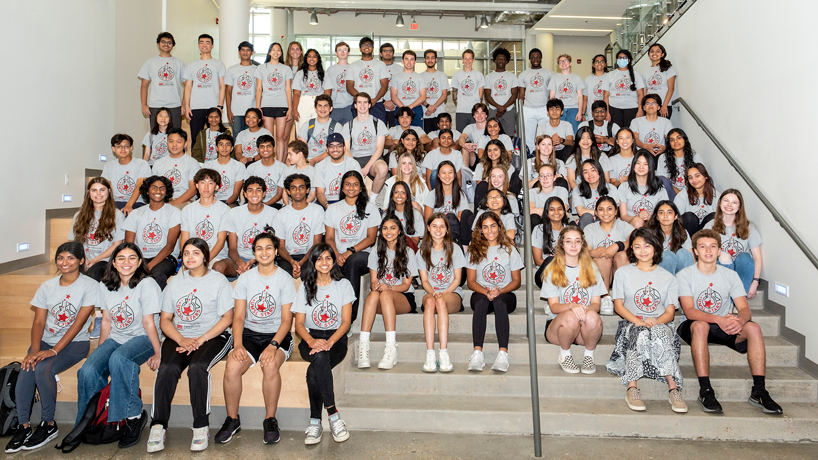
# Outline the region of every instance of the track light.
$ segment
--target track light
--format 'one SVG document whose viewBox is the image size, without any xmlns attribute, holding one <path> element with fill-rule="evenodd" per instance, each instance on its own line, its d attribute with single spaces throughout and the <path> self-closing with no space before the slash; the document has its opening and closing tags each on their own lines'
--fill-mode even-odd
<svg viewBox="0 0 818 460">
<path fill-rule="evenodd" d="M 313 10 L 312 15 L 311 13 L 309 24 L 312 25 L 318 25 L 318 19 L 317 15 L 316 10 Z"/>
<path fill-rule="evenodd" d="M 480 26 L 480 28 L 485 29 L 489 27 L 489 24 L 486 15 L 483 15 L 481 19 Z"/>
<path fill-rule="evenodd" d="M 397 17 L 396 24 L 394 24 L 398 27 L 404 27 L 405 23 L 401 13 L 399 11 L 399 13 Z"/>
</svg>

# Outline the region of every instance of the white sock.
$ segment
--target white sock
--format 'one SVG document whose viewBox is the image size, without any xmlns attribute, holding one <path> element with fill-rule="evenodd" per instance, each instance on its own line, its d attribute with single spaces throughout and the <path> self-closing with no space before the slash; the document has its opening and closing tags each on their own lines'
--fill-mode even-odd
<svg viewBox="0 0 818 460">
<path fill-rule="evenodd" d="M 585 348 L 584 352 L 584 356 L 585 356 L 593 358 L 594 356 L 594 351 L 596 350 L 590 350 L 586 348 Z"/>
<path fill-rule="evenodd" d="M 563 359 L 571 355 L 571 352 L 570 347 L 568 350 L 560 349 L 559 355 L 560 359 Z"/>
<path fill-rule="evenodd" d="M 362 331 L 360 332 L 359 341 L 362 342 L 369 342 L 370 340 L 370 332 L 366 332 Z"/>
<path fill-rule="evenodd" d="M 396 331 L 386 331 L 386 343 L 393 344 L 396 342 Z"/>
<path fill-rule="evenodd" d="M 446 354 L 448 354 L 448 350 L 446 349 L 440 349 L 440 353 L 441 355 Z"/>
<path fill-rule="evenodd" d="M 428 348 L 427 350 L 427 357 L 432 356 L 430 357 L 434 357 L 435 356 L 435 352 L 434 349 L 429 350 Z"/>
<path fill-rule="evenodd" d="M 126 418 L 129 420 L 135 420 L 140 418 L 141 416 L 141 414 L 136 416 L 130 417 Z"/>
</svg>

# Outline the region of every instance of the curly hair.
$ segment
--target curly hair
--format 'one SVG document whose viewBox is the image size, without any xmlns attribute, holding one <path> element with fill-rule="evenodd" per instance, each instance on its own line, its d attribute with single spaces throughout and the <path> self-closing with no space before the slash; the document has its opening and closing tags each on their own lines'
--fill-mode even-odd
<svg viewBox="0 0 818 460">
<path fill-rule="evenodd" d="M 482 225 L 487 220 L 493 220 L 498 226 L 498 235 L 497 240 L 501 248 L 505 249 L 509 255 L 516 249 L 512 240 L 507 236 L 505 228 L 499 216 L 492 211 L 487 211 L 478 217 L 472 234 L 471 243 L 468 248 L 470 264 L 478 264 L 487 257 L 489 243 L 482 231 Z"/>
<path fill-rule="evenodd" d="M 323 66 L 322 59 L 320 53 L 316 50 L 311 48 L 305 53 L 303 53 L 301 58 L 302 62 L 299 66 L 299 70 L 303 71 L 303 80 L 306 84 L 308 77 L 309 69 L 309 65 L 306 59 L 310 52 L 314 52 L 317 56 L 316 71 L 318 78 L 323 85 L 325 74 Z"/>
<path fill-rule="evenodd" d="M 399 278 L 406 278 L 411 276 L 408 266 L 410 257 L 407 253 L 408 247 L 406 236 L 399 218 L 394 214 L 387 214 L 382 221 L 378 231 L 378 235 L 376 243 L 376 247 L 378 258 L 378 262 L 377 277 L 380 279 L 387 275 L 388 259 L 387 255 L 388 243 L 383 235 L 383 229 L 385 224 L 390 221 L 395 223 L 398 229 L 398 235 L 395 244 L 392 274 Z"/>
<path fill-rule="evenodd" d="M 695 164 L 694 157 L 694 152 L 686 134 L 681 128 L 672 128 L 666 136 L 668 148 L 664 154 L 666 170 L 668 171 L 668 177 L 672 183 L 677 178 L 680 173 L 678 169 L 672 149 L 669 148 L 670 140 L 670 135 L 677 134 L 684 140 L 683 153 L 683 166 L 681 172 L 686 173 L 687 170 Z"/>
<path fill-rule="evenodd" d="M 394 155 L 396 159 L 401 157 L 404 153 L 408 153 L 412 154 L 417 164 L 421 164 L 423 162 L 425 155 L 424 149 L 420 142 L 419 138 L 416 132 L 411 129 L 406 129 L 401 135 L 397 146 L 392 154 Z M 412 151 L 407 150 L 403 143 L 404 139 L 410 136 L 415 137 L 416 145 Z M 400 169 L 400 164 L 398 164 L 398 169 Z"/>
<path fill-rule="evenodd" d="M 151 202 L 149 194 L 151 185 L 157 182 L 162 182 L 166 189 L 164 199 L 164 203 L 169 203 L 172 199 L 174 191 L 172 182 L 166 177 L 157 175 L 153 175 L 144 180 L 141 185 L 139 191 L 140 195 L 145 203 L 148 204 Z"/>
<path fill-rule="evenodd" d="M 91 199 L 90 194 L 90 190 L 93 185 L 100 184 L 104 186 L 108 189 L 108 196 L 103 206 L 99 220 L 92 236 L 94 240 L 101 241 L 113 241 L 116 225 L 117 209 L 114 201 L 111 184 L 108 179 L 101 177 L 95 177 L 88 182 L 82 205 L 76 216 L 73 227 L 74 241 L 84 245 L 93 227 L 95 219 L 95 213 L 94 204 Z"/>
</svg>

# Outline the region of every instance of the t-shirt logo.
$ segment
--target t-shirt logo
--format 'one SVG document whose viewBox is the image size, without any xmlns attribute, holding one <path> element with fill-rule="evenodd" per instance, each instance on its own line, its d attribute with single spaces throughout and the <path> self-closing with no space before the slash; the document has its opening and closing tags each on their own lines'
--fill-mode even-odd
<svg viewBox="0 0 818 460">
<path fill-rule="evenodd" d="M 207 83 L 211 81 L 212 77 L 212 71 L 205 65 L 206 66 L 202 68 L 197 71 L 197 78 L 200 83 Z"/>
<path fill-rule="evenodd" d="M 616 90 L 621 92 L 629 90 L 632 83 L 631 79 L 627 76 L 624 76 L 615 81 L 614 86 Z"/>
<path fill-rule="evenodd" d="M 600 81 L 593 88 L 593 93 L 595 97 L 599 97 L 599 98 L 603 97 L 603 93 L 604 91 L 602 87 L 603 83 L 604 82 Z"/>
<path fill-rule="evenodd" d="M 450 200 L 445 203 L 443 207 L 440 211 L 441 213 L 446 214 L 453 213 L 454 211 L 451 200 Z"/>
<path fill-rule="evenodd" d="M 574 93 L 575 87 L 570 81 L 566 80 L 559 85 L 557 89 L 558 93 L 561 97 L 566 97 L 571 95 Z"/>
<path fill-rule="evenodd" d="M 178 186 L 181 182 L 181 172 L 177 168 L 176 163 L 172 169 L 165 172 L 164 176 L 170 180 L 171 180 L 173 186 Z"/>
<path fill-rule="evenodd" d="M 710 314 L 715 314 L 720 308 L 722 304 L 722 298 L 720 294 L 712 289 L 713 285 L 711 282 L 707 289 L 698 296 L 696 304 L 698 309 Z"/>
<path fill-rule="evenodd" d="M 579 285 L 579 278 L 576 278 L 574 283 L 571 284 L 566 290 L 563 295 L 563 303 L 575 303 L 575 304 L 588 306 L 590 302 L 590 296 L 587 290 Z"/>
<path fill-rule="evenodd" d="M 700 224 L 703 219 L 708 213 L 706 209 L 705 205 L 701 205 L 701 206 L 696 212 L 696 216 L 699 218 Z"/>
<path fill-rule="evenodd" d="M 129 176 L 129 172 L 126 171 L 126 175 L 120 178 L 117 182 L 117 190 L 121 195 L 126 195 L 134 191 L 135 185 L 135 181 Z"/>
<path fill-rule="evenodd" d="M 537 88 L 541 88 L 544 84 L 545 81 L 543 76 L 539 74 L 536 74 L 530 78 L 529 83 L 531 87 L 537 89 Z"/>
<path fill-rule="evenodd" d="M 53 307 L 51 311 L 57 325 L 61 328 L 69 327 L 74 321 L 77 311 L 76 307 L 69 301 L 71 295 L 66 295 L 64 299 Z"/>
<path fill-rule="evenodd" d="M 361 220 L 357 217 L 356 211 L 352 211 L 351 213 L 345 216 L 341 220 L 340 225 L 340 229 L 343 234 L 348 236 L 352 236 L 358 233 L 361 228 Z"/>
<path fill-rule="evenodd" d="M 685 182 L 684 171 L 680 170 L 674 181 L 674 186 L 677 188 L 681 189 L 685 188 Z"/>
<path fill-rule="evenodd" d="M 268 173 L 264 178 L 266 185 L 267 191 L 265 195 L 265 201 L 267 201 L 273 197 L 276 193 L 277 189 L 277 184 Z"/>
<path fill-rule="evenodd" d="M 239 89 L 246 90 L 252 88 L 253 84 L 253 78 L 246 73 L 241 75 L 237 78 L 236 85 Z"/>
<path fill-rule="evenodd" d="M 336 78 L 336 85 L 337 87 L 345 89 L 346 83 L 345 75 L 347 70 L 343 70 Z"/>
<path fill-rule="evenodd" d="M 306 245 L 309 242 L 311 230 L 305 221 L 305 218 L 302 217 L 302 220 L 299 224 L 294 230 L 292 236 L 295 243 L 300 246 Z"/>
<path fill-rule="evenodd" d="M 507 82 L 504 78 L 501 78 L 496 81 L 495 81 L 493 86 L 495 91 L 501 92 L 505 91 L 508 87 L 508 83 Z"/>
<path fill-rule="evenodd" d="M 209 220 L 209 215 L 206 215 L 205 219 L 197 224 L 195 230 L 197 237 L 205 240 L 209 240 L 214 234 L 214 228 L 213 224 Z"/>
<path fill-rule="evenodd" d="M 110 315 L 114 327 L 121 330 L 129 327 L 134 321 L 134 315 L 133 311 L 127 302 L 130 296 L 126 296 L 124 300 L 110 309 Z"/>
<path fill-rule="evenodd" d="M 199 298 L 195 294 L 198 290 L 194 288 L 191 293 L 186 296 L 181 297 L 176 303 L 176 314 L 182 321 L 187 322 L 194 321 L 200 317 L 203 310 L 203 307 Z"/>
<path fill-rule="evenodd" d="M 252 247 L 254 240 L 255 236 L 262 232 L 258 231 L 257 223 L 254 223 L 253 226 L 242 234 L 242 244 L 245 249 Z"/>
<path fill-rule="evenodd" d="M 160 225 L 156 223 L 154 218 L 143 230 L 142 237 L 146 244 L 158 244 L 161 240 L 163 236 L 163 230 Z"/>
<path fill-rule="evenodd" d="M 641 211 L 645 211 L 652 212 L 653 210 L 653 204 L 647 199 L 647 195 L 645 195 L 632 205 L 632 212 L 637 216 Z"/>
<path fill-rule="evenodd" d="M 218 190 L 218 192 L 226 192 L 230 186 L 230 181 L 227 175 L 226 176 L 226 171 L 222 171 L 221 175 L 221 179 L 222 185 Z"/>
<path fill-rule="evenodd" d="M 158 74 L 158 78 L 164 81 L 174 80 L 175 73 L 174 69 L 167 63 L 163 66 L 159 68 Z"/>
<path fill-rule="evenodd" d="M 339 177 L 337 177 L 331 181 L 328 188 L 329 188 L 329 193 L 332 198 L 339 196 L 340 190 L 341 176 L 340 172 L 338 176 Z"/>
<path fill-rule="evenodd" d="M 248 142 L 242 144 L 243 148 L 243 156 L 249 158 L 255 157 L 258 152 L 256 145 L 256 140 L 254 137 L 252 141 Z"/>
<path fill-rule="evenodd" d="M 325 130 L 321 130 L 316 136 L 314 133 L 313 137 L 314 143 L 322 147 L 326 144 L 327 134 Z"/>
<path fill-rule="evenodd" d="M 482 273 L 483 279 L 488 283 L 493 285 L 497 285 L 502 284 L 505 279 L 506 271 L 504 266 L 497 262 L 498 258 L 496 256 L 493 261 L 489 264 L 483 268 Z"/>
<path fill-rule="evenodd" d="M 417 85 L 415 81 L 411 79 L 409 79 L 404 82 L 401 87 L 403 93 L 408 95 L 412 95 L 416 93 L 417 91 Z"/>
<path fill-rule="evenodd" d="M 427 96 L 436 95 L 439 93 L 440 89 L 439 83 L 435 80 L 431 80 L 428 85 L 427 90 Z"/>
<path fill-rule="evenodd" d="M 86 236 L 87 244 L 91 246 L 96 246 L 101 244 L 102 240 L 96 238 L 96 233 L 99 224 L 99 220 L 94 220 L 90 229 Z"/>
<path fill-rule="evenodd" d="M 659 135 L 655 130 L 652 130 L 646 134 L 644 138 L 644 143 L 649 144 L 658 144 L 660 140 L 660 136 Z"/>
<path fill-rule="evenodd" d="M 368 83 L 373 81 L 374 79 L 374 73 L 371 68 L 367 67 L 366 67 L 359 72 L 359 80 L 364 83 Z"/>
<path fill-rule="evenodd" d="M 307 87 L 308 88 L 312 90 L 315 90 L 321 87 L 321 81 L 317 78 L 318 77 L 314 75 L 308 78 Z"/>
<path fill-rule="evenodd" d="M 619 176 L 617 177 L 621 177 L 628 176 L 630 172 L 631 168 L 631 163 L 628 163 L 624 169 L 619 172 Z"/>
<path fill-rule="evenodd" d="M 338 309 L 333 303 L 329 302 L 329 296 L 328 294 L 318 307 L 313 309 L 312 316 L 313 321 L 318 328 L 325 329 L 332 329 L 338 320 Z"/>
<path fill-rule="evenodd" d="M 615 243 L 611 238 L 611 234 L 607 234 L 607 235 L 597 246 L 597 248 L 608 247 Z"/>
<path fill-rule="evenodd" d="M 655 312 L 661 301 L 661 297 L 658 290 L 651 288 L 652 282 L 649 282 L 645 287 L 637 291 L 634 296 L 634 303 L 638 309 L 646 313 L 651 313 Z"/>
<path fill-rule="evenodd" d="M 274 298 L 270 295 L 268 291 L 270 287 L 265 285 L 265 290 L 251 298 L 248 304 L 249 309 L 253 316 L 260 318 L 266 318 L 273 314 L 276 310 L 276 303 Z"/>
<path fill-rule="evenodd" d="M 469 77 L 462 81 L 460 85 L 460 89 L 466 94 L 471 94 L 475 87 L 475 83 L 474 80 Z"/>
<path fill-rule="evenodd" d="M 429 277 L 431 282 L 437 286 L 444 287 L 448 287 L 452 280 L 452 270 L 446 267 L 444 263 L 444 259 L 441 257 L 439 263 L 434 265 L 429 272 Z M 436 286 L 435 289 L 439 289 Z"/>
<path fill-rule="evenodd" d="M 267 76 L 267 80 L 270 85 L 275 86 L 280 86 L 283 80 L 283 77 L 281 73 L 277 71 L 276 71 L 269 73 Z"/>
<path fill-rule="evenodd" d="M 731 258 L 735 261 L 735 260 L 739 253 L 745 252 L 745 248 L 741 242 L 735 238 L 735 232 L 722 244 L 721 250 L 730 254 Z"/>
<path fill-rule="evenodd" d="M 216 146 L 215 137 L 207 136 L 206 144 L 207 144 L 205 157 L 205 161 L 210 161 L 216 159 L 218 155 L 216 151 Z"/>
<path fill-rule="evenodd" d="M 387 265 L 384 276 L 380 280 L 380 282 L 387 285 L 394 286 L 398 284 L 398 279 L 396 275 L 395 277 L 394 271 L 394 267 L 393 262 Z"/>
<path fill-rule="evenodd" d="M 374 138 L 373 134 L 368 131 L 365 127 L 358 136 L 357 139 L 358 144 L 362 146 L 368 146 L 373 144 Z"/>
<path fill-rule="evenodd" d="M 168 154 L 168 149 L 165 137 L 163 137 L 158 144 L 153 145 L 152 159 L 155 160 L 162 158 Z"/>
<path fill-rule="evenodd" d="M 647 81 L 647 85 L 649 90 L 656 90 L 661 88 L 663 82 L 663 78 L 660 72 L 656 71 Z"/>
</svg>

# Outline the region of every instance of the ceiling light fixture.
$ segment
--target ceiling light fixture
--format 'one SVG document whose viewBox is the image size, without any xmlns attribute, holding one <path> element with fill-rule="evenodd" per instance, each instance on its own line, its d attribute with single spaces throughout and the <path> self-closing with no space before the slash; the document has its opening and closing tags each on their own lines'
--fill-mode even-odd
<svg viewBox="0 0 818 460">
<path fill-rule="evenodd" d="M 398 27 L 404 27 L 405 23 L 401 13 L 399 11 L 399 13 L 397 17 L 396 24 L 394 24 Z"/>
<path fill-rule="evenodd" d="M 489 27 L 489 24 L 486 15 L 483 15 L 481 19 L 480 26 L 480 28 L 485 29 Z"/>
<path fill-rule="evenodd" d="M 310 17 L 309 25 L 318 25 L 318 21 L 317 14 L 316 10 L 314 9 Z"/>
</svg>

